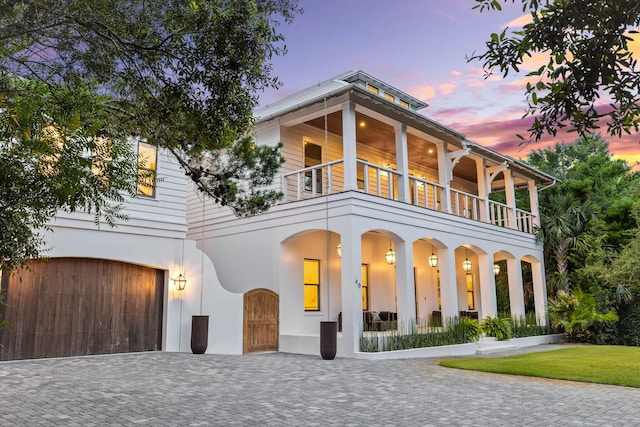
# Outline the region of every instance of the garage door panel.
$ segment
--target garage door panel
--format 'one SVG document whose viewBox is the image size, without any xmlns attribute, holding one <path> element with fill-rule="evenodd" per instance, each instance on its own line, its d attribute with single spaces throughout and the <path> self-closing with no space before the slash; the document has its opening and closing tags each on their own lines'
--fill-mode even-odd
<svg viewBox="0 0 640 427">
<path fill-rule="evenodd" d="M 0 360 L 142 351 L 161 349 L 164 271 L 130 264 L 105 260 L 65 258 L 54 258 L 47 261 L 30 261 L 30 270 L 3 276 L 3 288 L 7 289 L 7 304 L 6 318 L 10 323 L 10 327 L 0 331 Z"/>
</svg>

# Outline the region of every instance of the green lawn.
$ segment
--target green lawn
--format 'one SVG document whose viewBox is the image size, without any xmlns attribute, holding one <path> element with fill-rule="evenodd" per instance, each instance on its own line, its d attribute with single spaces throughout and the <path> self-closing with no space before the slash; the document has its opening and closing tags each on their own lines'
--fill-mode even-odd
<svg viewBox="0 0 640 427">
<path fill-rule="evenodd" d="M 610 346 L 592 346 L 586 345 L 543 352 L 531 353 L 499 358 L 486 358 L 454 359 L 441 361 L 440 365 L 446 367 L 516 375 L 520 375 L 588 382 L 635 387 L 640 388 L 640 347 Z"/>
</svg>

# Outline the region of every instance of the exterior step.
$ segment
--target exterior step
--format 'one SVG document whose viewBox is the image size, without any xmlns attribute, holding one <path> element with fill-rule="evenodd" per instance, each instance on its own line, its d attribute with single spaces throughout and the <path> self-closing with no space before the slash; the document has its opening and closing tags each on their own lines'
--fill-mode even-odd
<svg viewBox="0 0 640 427">
<path fill-rule="evenodd" d="M 512 344 L 507 341 L 499 341 L 493 337 L 482 337 L 478 342 L 476 346 L 476 354 L 486 354 L 500 352 L 504 352 L 514 350 L 518 348 L 518 346 Z"/>
</svg>

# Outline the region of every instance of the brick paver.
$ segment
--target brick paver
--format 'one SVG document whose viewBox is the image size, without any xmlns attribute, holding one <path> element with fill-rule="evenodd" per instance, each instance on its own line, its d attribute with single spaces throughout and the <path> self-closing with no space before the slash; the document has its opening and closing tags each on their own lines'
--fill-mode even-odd
<svg viewBox="0 0 640 427">
<path fill-rule="evenodd" d="M 640 389 L 508 376 L 442 368 L 433 360 L 368 361 L 349 359 L 323 360 L 319 357 L 275 353 L 238 356 L 200 355 L 155 352 L 145 353 L 7 362 L 0 363 L 0 426 L 96 426 L 100 425 L 125 426 L 338 426 L 616 426 L 640 424 Z"/>
</svg>

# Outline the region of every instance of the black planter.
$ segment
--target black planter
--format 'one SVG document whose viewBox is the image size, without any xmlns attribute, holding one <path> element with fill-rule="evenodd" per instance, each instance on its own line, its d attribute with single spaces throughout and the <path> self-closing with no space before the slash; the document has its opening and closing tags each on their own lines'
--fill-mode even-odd
<svg viewBox="0 0 640 427">
<path fill-rule="evenodd" d="M 194 354 L 202 354 L 206 351 L 208 343 L 208 335 L 209 315 L 199 315 L 197 316 L 192 316 L 191 343 L 191 349 Z"/>
<path fill-rule="evenodd" d="M 324 360 L 332 360 L 335 358 L 337 347 L 337 321 L 322 321 L 320 327 L 320 351 L 321 355 Z"/>
</svg>

